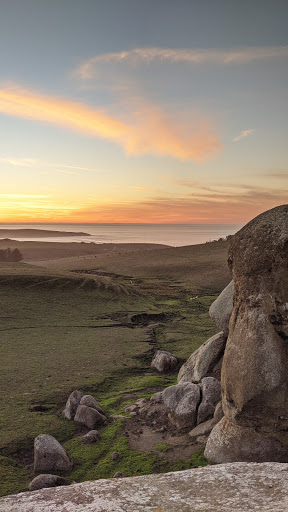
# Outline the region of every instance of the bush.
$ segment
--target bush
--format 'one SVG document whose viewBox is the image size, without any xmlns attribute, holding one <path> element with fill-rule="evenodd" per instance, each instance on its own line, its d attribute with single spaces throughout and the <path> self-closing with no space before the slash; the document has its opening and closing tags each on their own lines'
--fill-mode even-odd
<svg viewBox="0 0 288 512">
<path fill-rule="evenodd" d="M 12 250 L 9 248 L 5 249 L 0 250 L 0 261 L 9 262 L 18 262 L 22 260 L 24 258 L 23 257 L 20 251 L 16 248 L 13 250 Z"/>
</svg>

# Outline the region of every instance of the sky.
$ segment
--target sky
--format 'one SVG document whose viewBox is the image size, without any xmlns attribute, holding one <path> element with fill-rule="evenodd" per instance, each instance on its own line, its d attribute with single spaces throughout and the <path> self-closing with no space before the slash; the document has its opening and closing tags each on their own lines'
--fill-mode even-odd
<svg viewBox="0 0 288 512">
<path fill-rule="evenodd" d="M 287 134 L 288 102 L 288 2 L 283 0 L 56 0 L 0 0 L 0 222 L 123 223 L 245 223 L 263 211 L 288 202 Z"/>
</svg>

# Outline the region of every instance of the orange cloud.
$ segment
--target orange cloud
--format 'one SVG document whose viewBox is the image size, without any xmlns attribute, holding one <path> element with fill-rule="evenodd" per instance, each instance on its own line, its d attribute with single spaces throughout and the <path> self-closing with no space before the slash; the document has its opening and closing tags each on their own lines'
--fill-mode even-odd
<svg viewBox="0 0 288 512">
<path fill-rule="evenodd" d="M 287 202 L 287 191 L 250 188 L 243 188 L 228 192 L 196 191 L 187 196 L 170 197 L 164 196 L 156 197 L 142 201 L 119 201 L 114 203 L 96 204 L 91 200 L 89 204 L 56 200 L 48 196 L 17 195 L 9 194 L 2 195 L 0 205 L 0 222 L 26 222 L 101 223 L 195 223 L 228 223 L 241 224 L 247 222 L 263 211 Z"/>
<path fill-rule="evenodd" d="M 158 197 L 136 202 L 119 202 L 114 204 L 96 205 L 71 211 L 70 222 L 120 223 L 234 223 L 245 223 L 263 211 L 287 202 L 287 192 L 283 191 L 248 188 L 246 191 L 222 192 L 194 193 L 189 196 L 175 197 Z"/>
<path fill-rule="evenodd" d="M 82 103 L 40 94 L 36 92 L 23 89 L 17 86 L 10 86 L 0 89 L 0 112 L 12 116 L 55 124 L 81 133 L 114 141 L 124 149 L 127 155 L 135 155 L 150 154 L 173 157 L 182 160 L 190 160 L 201 161 L 210 157 L 220 149 L 220 144 L 208 121 L 198 121 L 193 125 L 178 123 L 171 119 L 158 107 L 141 102 L 137 112 L 132 114 L 132 123 L 130 124 L 118 120 L 111 116 L 103 109 L 94 109 L 90 106 Z"/>
</svg>

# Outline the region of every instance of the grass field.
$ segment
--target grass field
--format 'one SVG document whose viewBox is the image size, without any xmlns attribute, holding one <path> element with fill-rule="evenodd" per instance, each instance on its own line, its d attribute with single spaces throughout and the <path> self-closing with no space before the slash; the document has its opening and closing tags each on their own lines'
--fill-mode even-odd
<svg viewBox="0 0 288 512">
<path fill-rule="evenodd" d="M 79 481 L 92 478 L 112 476 L 111 471 L 121 471 L 130 462 L 130 475 L 154 471 L 166 471 L 195 465 L 198 456 L 191 461 L 169 464 L 153 454 L 131 453 L 123 436 L 121 421 L 107 426 L 104 430 L 101 442 L 89 450 L 79 443 L 79 438 L 73 438 L 77 430 L 76 424 L 63 419 L 61 411 L 70 392 L 77 388 L 94 395 L 104 406 L 108 412 L 119 412 L 119 398 L 134 390 L 145 390 L 152 386 L 172 384 L 177 376 L 165 378 L 150 371 L 150 363 L 155 349 L 162 348 L 173 353 L 183 361 L 216 330 L 208 316 L 209 306 L 217 294 L 229 281 L 225 263 L 226 243 L 212 243 L 188 248 L 148 250 L 125 251 L 122 247 L 109 257 L 99 252 L 96 258 L 91 256 L 53 259 L 46 257 L 49 268 L 25 263 L 0 265 L 0 366 L 1 412 L 0 435 L 0 489 L 2 495 L 26 489 L 33 476 L 31 467 L 34 437 L 41 433 L 50 433 L 64 444 L 76 464 L 70 478 Z M 161 323 L 156 325 L 143 320 L 143 314 L 163 313 Z M 122 455 L 118 463 L 111 466 L 110 452 L 117 449 Z M 198 292 L 198 299 L 191 294 Z M 88 269 L 91 273 L 82 273 Z"/>
</svg>

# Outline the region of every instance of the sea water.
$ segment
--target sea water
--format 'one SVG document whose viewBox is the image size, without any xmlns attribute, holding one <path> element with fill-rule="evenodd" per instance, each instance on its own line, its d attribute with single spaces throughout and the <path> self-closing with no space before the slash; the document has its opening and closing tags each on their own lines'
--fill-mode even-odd
<svg viewBox="0 0 288 512">
<path fill-rule="evenodd" d="M 7 224 L 1 223 L 0 229 L 40 229 L 75 232 L 84 232 L 91 236 L 81 236 L 33 238 L 28 239 L 33 241 L 60 242 L 81 242 L 108 243 L 150 243 L 163 244 L 173 246 L 183 246 L 199 244 L 219 239 L 236 233 L 242 226 L 237 224 L 131 224 L 93 224 L 89 223 L 85 224 L 21 224 Z M 22 238 L 17 236 L 17 240 L 29 240 Z"/>
</svg>

